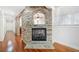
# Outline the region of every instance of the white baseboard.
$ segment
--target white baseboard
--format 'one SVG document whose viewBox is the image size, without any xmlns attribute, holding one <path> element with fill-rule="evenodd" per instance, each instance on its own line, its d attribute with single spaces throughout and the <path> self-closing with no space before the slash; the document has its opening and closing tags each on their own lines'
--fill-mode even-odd
<svg viewBox="0 0 79 59">
<path fill-rule="evenodd" d="M 75 47 L 66 43 L 55 40 L 55 42 L 68 47 L 72 47 L 71 48 L 79 50 L 79 47 Z"/>
</svg>

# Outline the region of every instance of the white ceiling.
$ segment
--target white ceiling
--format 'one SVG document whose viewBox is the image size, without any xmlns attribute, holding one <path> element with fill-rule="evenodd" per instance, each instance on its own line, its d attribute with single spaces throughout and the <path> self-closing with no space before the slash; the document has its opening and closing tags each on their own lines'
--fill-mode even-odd
<svg viewBox="0 0 79 59">
<path fill-rule="evenodd" d="M 19 14 L 25 7 L 26 6 L 0 6 L 1 9 L 6 11 L 10 11 L 14 13 L 15 15 L 15 16 Z"/>
<path fill-rule="evenodd" d="M 56 15 L 60 15 L 58 16 L 63 15 L 76 13 L 79 13 L 79 6 L 58 6 L 54 7 L 57 9 L 55 9 Z M 5 10 L 8 11 L 12 11 L 15 15 L 15 16 L 19 14 L 25 7 L 26 6 L 0 6 L 0 8 Z"/>
<path fill-rule="evenodd" d="M 56 15 L 64 15 L 68 14 L 79 13 L 79 6 L 62 6 L 58 7 L 54 7 L 56 8 Z"/>
</svg>

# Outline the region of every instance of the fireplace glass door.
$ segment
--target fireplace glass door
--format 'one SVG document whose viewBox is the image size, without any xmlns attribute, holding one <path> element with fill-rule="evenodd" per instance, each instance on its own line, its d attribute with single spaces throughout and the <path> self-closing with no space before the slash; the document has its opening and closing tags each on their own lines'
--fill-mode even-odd
<svg viewBox="0 0 79 59">
<path fill-rule="evenodd" d="M 46 28 L 32 28 L 32 41 L 46 41 Z"/>
</svg>

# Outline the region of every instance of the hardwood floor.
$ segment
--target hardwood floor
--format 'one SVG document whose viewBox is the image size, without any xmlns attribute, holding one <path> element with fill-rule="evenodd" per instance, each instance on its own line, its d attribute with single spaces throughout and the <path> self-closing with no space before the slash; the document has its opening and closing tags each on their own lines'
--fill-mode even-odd
<svg viewBox="0 0 79 59">
<path fill-rule="evenodd" d="M 0 42 L 0 51 L 2 51 L 2 42 Z"/>
<path fill-rule="evenodd" d="M 54 45 L 55 49 L 24 49 L 25 44 L 23 42 L 21 39 L 21 36 L 14 36 L 16 35 L 12 32 L 7 32 L 5 36 L 5 38 L 3 42 L 0 42 L 0 51 L 5 52 L 7 52 L 7 48 L 8 46 L 7 45 L 9 40 L 12 41 L 13 47 L 13 52 L 75 52 L 79 51 L 79 50 L 74 49 L 69 47 L 67 47 L 58 43 L 54 43 Z"/>
</svg>

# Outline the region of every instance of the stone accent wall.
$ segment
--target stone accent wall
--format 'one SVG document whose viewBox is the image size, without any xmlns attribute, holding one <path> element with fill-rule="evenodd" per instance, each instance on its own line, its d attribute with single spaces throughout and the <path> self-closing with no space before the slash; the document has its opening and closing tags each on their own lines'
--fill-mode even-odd
<svg viewBox="0 0 79 59">
<path fill-rule="evenodd" d="M 27 8 L 27 6 L 24 12 L 23 11 L 22 20 L 22 31 L 23 37 L 22 35 L 23 39 L 23 40 L 26 45 L 25 49 L 26 48 L 37 49 L 52 49 L 53 48 L 52 43 L 52 9 L 50 8 L 44 8 L 44 6 L 39 6 L 37 7 L 31 7 Z M 32 41 L 32 28 L 46 28 L 47 32 L 46 30 L 47 34 L 47 41 Z M 41 12 L 46 15 L 44 16 L 46 17 L 45 20 L 45 24 L 43 25 L 39 25 L 35 26 L 33 22 L 33 15 L 39 11 Z M 28 10 L 28 11 L 27 12 L 27 10 Z"/>
</svg>

